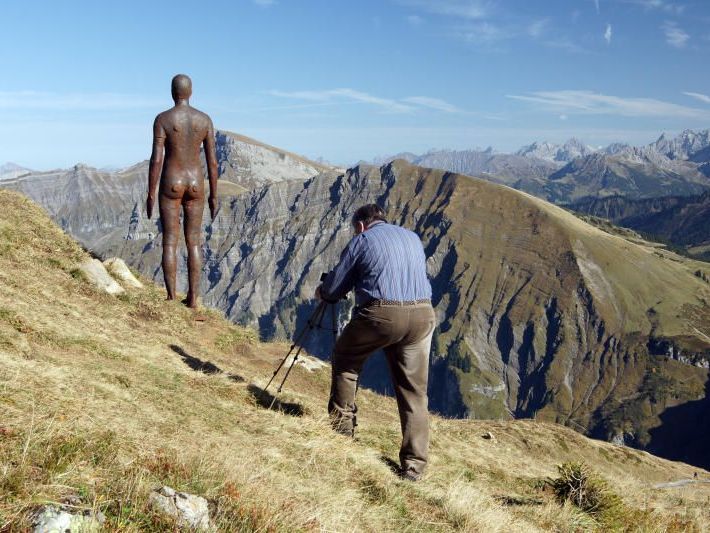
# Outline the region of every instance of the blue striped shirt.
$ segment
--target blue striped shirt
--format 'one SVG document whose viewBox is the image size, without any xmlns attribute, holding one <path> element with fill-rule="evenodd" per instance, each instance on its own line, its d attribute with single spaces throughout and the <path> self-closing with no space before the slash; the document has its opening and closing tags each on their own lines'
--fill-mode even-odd
<svg viewBox="0 0 710 533">
<path fill-rule="evenodd" d="M 426 272 L 426 259 L 420 238 L 413 232 L 401 227 L 383 222 L 375 222 L 364 232 L 354 237 L 343 251 L 338 264 L 328 275 L 321 286 L 321 296 L 327 300 L 335 301 L 343 297 L 354 288 L 356 297 L 356 305 L 361 306 L 374 299 L 409 301 L 431 298 L 431 287 Z"/>
</svg>

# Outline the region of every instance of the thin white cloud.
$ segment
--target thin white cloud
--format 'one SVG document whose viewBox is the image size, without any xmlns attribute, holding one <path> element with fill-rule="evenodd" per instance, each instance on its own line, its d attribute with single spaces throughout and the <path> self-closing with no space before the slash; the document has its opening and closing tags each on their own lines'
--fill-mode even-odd
<svg viewBox="0 0 710 533">
<path fill-rule="evenodd" d="M 527 34 L 534 38 L 538 38 L 544 34 L 547 28 L 549 21 L 548 19 L 538 19 L 529 24 L 527 28 Z"/>
<path fill-rule="evenodd" d="M 408 15 L 406 18 L 407 21 L 411 26 L 416 27 L 420 26 L 424 21 L 424 20 L 421 16 L 417 15 Z"/>
<path fill-rule="evenodd" d="M 254 4 L 255 4 L 262 7 L 267 7 L 277 4 L 276 0 L 252 0 Z"/>
<path fill-rule="evenodd" d="M 597 14 L 600 14 L 600 4 L 599 0 L 594 0 L 594 2 Z"/>
<path fill-rule="evenodd" d="M 684 92 L 682 93 L 686 95 L 696 99 L 704 103 L 710 104 L 710 96 L 705 94 L 693 92 Z"/>
<path fill-rule="evenodd" d="M 310 107 L 325 105 L 339 105 L 345 103 L 359 103 L 372 105 L 392 113 L 410 113 L 423 108 L 431 109 L 448 113 L 465 112 L 442 99 L 424 96 L 414 96 L 398 99 L 392 99 L 375 96 L 367 93 L 349 88 L 339 88 L 337 89 L 287 92 L 276 90 L 268 91 L 273 96 L 291 99 L 308 101 L 310 104 L 302 104 L 295 106 L 288 106 L 289 108 Z"/>
<path fill-rule="evenodd" d="M 666 0 L 622 0 L 624 3 L 636 5 L 648 11 L 653 10 L 658 10 L 673 14 L 682 14 L 685 10 L 685 5 L 674 2 L 670 2 Z"/>
<path fill-rule="evenodd" d="M 485 45 L 491 45 L 517 37 L 517 32 L 508 28 L 503 27 L 488 21 L 478 23 L 470 24 L 461 27 L 455 30 L 455 35 L 464 42 Z"/>
<path fill-rule="evenodd" d="M 401 101 L 408 103 L 449 113 L 461 112 L 461 110 L 455 106 L 441 99 L 421 96 L 406 97 Z"/>
<path fill-rule="evenodd" d="M 604 33 L 604 38 L 608 45 L 609 44 L 611 43 L 612 35 L 612 29 L 611 24 L 607 23 L 606 29 Z"/>
<path fill-rule="evenodd" d="M 555 48 L 563 50 L 570 53 L 579 54 L 586 54 L 590 52 L 564 36 L 562 37 L 544 41 L 543 44 L 551 48 Z"/>
<path fill-rule="evenodd" d="M 57 111 L 74 110 L 93 110 L 97 111 L 106 110 L 124 110 L 165 106 L 166 101 L 155 100 L 133 95 L 106 93 L 84 94 L 67 94 L 33 91 L 17 91 L 15 92 L 0 92 L 0 109 L 9 110 L 53 110 Z"/>
<path fill-rule="evenodd" d="M 421 10 L 438 15 L 453 16 L 465 19 L 476 20 L 486 18 L 490 12 L 489 2 L 481 0 L 398 0 L 399 4 L 421 9 Z"/>
<path fill-rule="evenodd" d="M 671 21 L 667 21 L 662 25 L 662 29 L 665 35 L 666 41 L 668 44 L 676 48 L 684 48 L 691 36 L 683 30 L 676 22 Z"/>
<path fill-rule="evenodd" d="M 352 101 L 374 105 L 379 107 L 386 111 L 396 113 L 406 113 L 414 111 L 414 107 L 404 104 L 392 99 L 383 98 L 371 95 L 367 93 L 348 88 L 339 88 L 330 90 L 286 92 L 276 90 L 270 91 L 270 95 L 287 98 L 305 100 L 315 102 L 337 102 L 339 99 L 348 101 Z"/>
<path fill-rule="evenodd" d="M 564 90 L 560 91 L 549 91 L 535 92 L 523 95 L 505 95 L 509 98 L 533 104 L 540 109 L 552 112 L 567 114 L 616 115 L 631 117 L 638 117 L 710 119 L 710 111 L 685 106 L 650 98 L 627 98 L 603 94 L 585 90 Z"/>
</svg>

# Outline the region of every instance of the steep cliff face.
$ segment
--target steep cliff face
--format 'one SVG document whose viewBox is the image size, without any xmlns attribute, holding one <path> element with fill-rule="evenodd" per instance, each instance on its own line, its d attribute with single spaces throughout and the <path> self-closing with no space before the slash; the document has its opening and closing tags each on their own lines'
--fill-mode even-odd
<svg viewBox="0 0 710 533">
<path fill-rule="evenodd" d="M 434 341 L 430 393 L 432 407 L 445 415 L 475 417 L 534 417 L 558 421 L 597 436 L 622 439 L 637 446 L 656 446 L 653 435 L 663 416 L 672 417 L 675 408 L 704 398 L 710 343 L 710 284 L 693 274 L 699 263 L 595 229 L 562 209 L 521 192 L 470 177 L 414 166 L 399 160 L 380 168 L 362 165 L 343 173 L 329 172 L 306 180 L 275 183 L 223 201 L 216 221 L 206 223 L 204 302 L 222 308 L 234 321 L 257 326 L 265 338 L 289 336 L 303 325 L 315 306 L 311 298 L 321 272 L 331 269 L 351 235 L 348 219 L 357 206 L 374 201 L 385 206 L 391 221 L 415 229 L 424 241 L 439 322 Z M 101 254 L 120 255 L 145 274 L 160 278 L 160 240 L 148 231 L 140 209 L 133 213 L 131 239 L 101 240 L 95 248 Z M 325 357 L 333 343 L 330 330 L 317 331 L 308 348 Z M 382 388 L 387 381 L 374 365 L 364 379 L 364 384 Z M 336 320 L 346 320 L 350 304 L 341 303 Z M 100 205 L 93 213 L 100 218 Z"/>
<path fill-rule="evenodd" d="M 279 181 L 298 179 L 305 179 L 330 169 L 330 167 L 238 134 L 224 131 L 216 131 L 216 147 L 220 178 L 237 184 L 248 189 Z"/>
</svg>

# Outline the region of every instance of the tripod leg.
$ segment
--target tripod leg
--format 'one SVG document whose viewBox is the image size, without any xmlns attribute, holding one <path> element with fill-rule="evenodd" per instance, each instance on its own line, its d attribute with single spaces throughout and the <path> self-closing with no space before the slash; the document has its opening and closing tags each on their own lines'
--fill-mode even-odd
<svg viewBox="0 0 710 533">
<path fill-rule="evenodd" d="M 282 381 L 277 390 L 277 393 L 280 393 L 284 384 L 287 379 L 297 360 L 303 347 L 303 343 L 301 343 Z M 326 301 L 321 302 L 322 309 L 320 314 L 318 318 L 318 323 L 313 327 L 317 328 L 322 329 L 322 326 L 325 314 L 325 310 L 328 304 Z"/>
<path fill-rule="evenodd" d="M 313 329 L 322 319 L 325 310 L 326 302 L 321 302 L 308 319 L 307 324 L 296 337 L 288 352 L 276 369 L 264 389 L 265 392 L 269 387 L 278 373 L 284 365 L 288 358 L 296 347 L 299 346 L 304 339 L 305 335 Z"/>
</svg>

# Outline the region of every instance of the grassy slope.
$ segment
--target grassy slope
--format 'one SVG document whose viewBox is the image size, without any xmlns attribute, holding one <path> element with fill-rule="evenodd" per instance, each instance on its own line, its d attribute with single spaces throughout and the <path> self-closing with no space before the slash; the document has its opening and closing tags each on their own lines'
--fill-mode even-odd
<svg viewBox="0 0 710 533">
<path fill-rule="evenodd" d="M 592 519 L 568 505 L 560 506 L 547 491 L 538 489 L 540 479 L 554 475 L 559 462 L 583 459 L 608 480 L 632 510 L 629 526 L 637 522 L 646 530 L 707 529 L 710 517 L 706 502 L 710 495 L 710 484 L 654 491 L 654 483 L 692 477 L 693 468 L 636 451 L 590 440 L 564 427 L 531 421 L 497 422 L 432 419 L 431 469 L 424 483 L 410 484 L 396 479 L 385 459 L 396 460 L 400 436 L 394 401 L 362 390 L 359 397 L 361 421 L 358 441 L 352 442 L 331 432 L 323 415 L 329 381 L 328 369 L 309 372 L 299 366 L 289 380 L 283 400 L 300 405 L 305 414 L 299 417 L 263 408 L 251 384 L 264 384 L 287 345 L 258 343 L 249 331 L 235 327 L 211 311 L 201 324 L 180 304 L 163 302 L 163 291 L 153 286 L 117 299 L 95 291 L 72 270 L 86 255 L 53 225 L 40 209 L 15 193 L 0 191 L 4 209 L 0 216 L 0 530 L 21 531 L 27 528 L 27 514 L 35 505 L 79 494 L 85 507 L 101 508 L 107 515 L 110 530 L 164 530 L 170 527 L 146 507 L 149 490 L 163 483 L 207 497 L 213 502 L 218 525 L 224 530 L 475 530 L 498 531 L 549 529 L 567 530 L 594 526 Z M 183 359 L 210 361 L 224 372 L 209 374 L 194 370 Z M 489 430 L 494 440 L 480 437 Z"/>
</svg>

